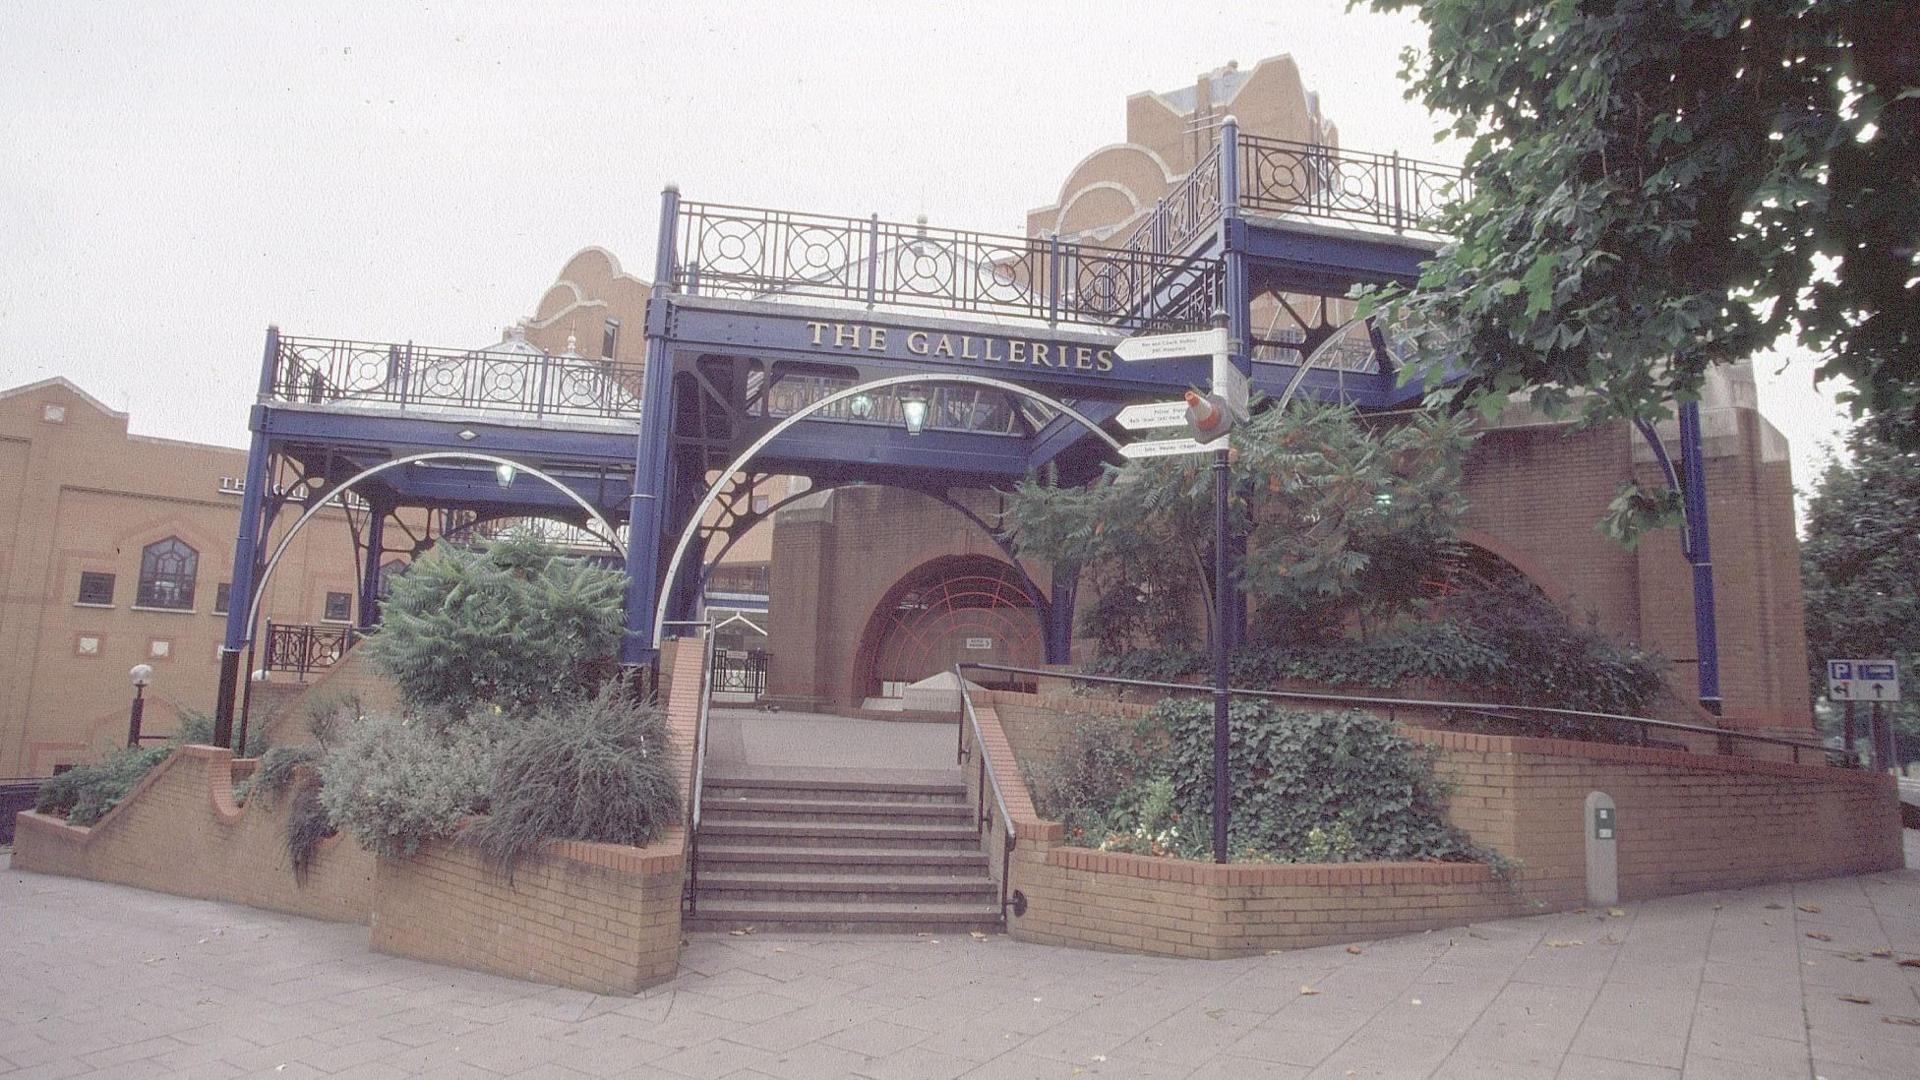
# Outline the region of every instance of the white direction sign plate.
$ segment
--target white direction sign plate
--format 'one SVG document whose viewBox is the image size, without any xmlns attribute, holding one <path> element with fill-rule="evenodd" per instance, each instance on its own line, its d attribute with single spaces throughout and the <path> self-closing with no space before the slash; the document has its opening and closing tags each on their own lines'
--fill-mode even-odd
<svg viewBox="0 0 1920 1080">
<path fill-rule="evenodd" d="M 1122 427 L 1128 430 L 1144 430 L 1183 426 L 1186 421 L 1187 403 L 1183 400 L 1178 401 L 1138 404 L 1126 407 L 1119 412 L 1116 419 Z"/>
<path fill-rule="evenodd" d="M 1200 443 L 1190 438 L 1175 438 L 1135 442 L 1121 447 L 1121 454 L 1128 459 L 1150 458 L 1209 452 L 1227 448 L 1225 440 L 1216 440 L 1210 443 Z"/>
<path fill-rule="evenodd" d="M 1122 361 L 1132 362 L 1197 357 L 1226 353 L 1228 344 L 1227 332 L 1224 327 L 1203 331 L 1133 337 L 1117 343 L 1115 353 Z"/>
<path fill-rule="evenodd" d="M 1900 700 L 1900 686 L 1897 662 L 1889 659 L 1828 660 L 1829 699 L 1837 701 L 1892 702 Z"/>
</svg>

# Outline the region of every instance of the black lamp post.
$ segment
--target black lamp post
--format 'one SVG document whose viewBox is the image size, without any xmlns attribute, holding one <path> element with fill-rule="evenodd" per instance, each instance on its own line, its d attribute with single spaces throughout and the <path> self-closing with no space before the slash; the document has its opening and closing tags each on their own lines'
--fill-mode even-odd
<svg viewBox="0 0 1920 1080">
<path fill-rule="evenodd" d="M 153 671 L 152 666 L 145 664 L 140 664 L 133 667 L 129 672 L 134 688 L 134 696 L 131 702 L 127 746 L 138 747 L 141 741 L 141 731 L 144 708 L 144 689 L 150 684 Z"/>
</svg>

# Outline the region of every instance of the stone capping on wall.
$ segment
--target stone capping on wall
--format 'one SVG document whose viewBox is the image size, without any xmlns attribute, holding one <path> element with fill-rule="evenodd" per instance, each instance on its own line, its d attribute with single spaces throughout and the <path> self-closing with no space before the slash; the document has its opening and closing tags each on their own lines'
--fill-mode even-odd
<svg viewBox="0 0 1920 1080">
<path fill-rule="evenodd" d="M 1528 755 L 1750 775 L 1767 775 L 1785 778 L 1876 787 L 1893 787 L 1892 777 L 1865 770 L 1839 768 L 1822 764 L 1802 764 L 1735 755 L 1705 754 L 1586 741 L 1523 736 L 1509 736 L 1447 731 L 1402 726 L 1401 734 L 1413 741 L 1446 749 L 1472 753 Z"/>
</svg>

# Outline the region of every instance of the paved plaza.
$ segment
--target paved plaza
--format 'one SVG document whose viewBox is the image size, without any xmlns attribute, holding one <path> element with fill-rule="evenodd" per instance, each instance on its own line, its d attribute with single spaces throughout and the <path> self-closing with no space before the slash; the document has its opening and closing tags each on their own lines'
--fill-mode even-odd
<svg viewBox="0 0 1920 1080">
<path fill-rule="evenodd" d="M 9 871 L 0 874 L 0 1080 L 52 1077 L 620 1077 L 685 1080 L 1151 1077 L 1663 1079 L 1913 1080 L 1920 1064 L 1920 970 L 1896 962 L 1920 954 L 1920 870 L 1676 898 L 1599 911 L 1504 921 L 1371 943 L 1220 962 L 1166 960 L 1029 946 L 1000 936 L 830 937 L 692 935 L 678 980 L 634 998 L 600 997 L 371 954 L 366 927 L 328 924 L 115 886 Z"/>
</svg>

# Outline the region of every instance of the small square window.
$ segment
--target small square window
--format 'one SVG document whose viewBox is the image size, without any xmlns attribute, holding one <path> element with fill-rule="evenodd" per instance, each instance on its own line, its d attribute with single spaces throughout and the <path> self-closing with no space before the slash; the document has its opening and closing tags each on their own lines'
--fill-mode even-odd
<svg viewBox="0 0 1920 1080">
<path fill-rule="evenodd" d="M 163 639 L 155 639 L 150 642 L 149 653 L 150 658 L 161 659 L 169 657 L 171 653 L 171 641 Z"/>
<path fill-rule="evenodd" d="M 75 645 L 75 652 L 77 656 L 86 657 L 98 657 L 101 652 L 101 638 L 96 635 L 81 635 L 76 638 Z"/>
<path fill-rule="evenodd" d="M 757 514 L 765 514 L 771 505 L 771 499 L 769 495 L 763 494 L 755 494 L 752 499 L 752 511 Z"/>
<path fill-rule="evenodd" d="M 66 416 L 66 406 L 58 404 L 48 403 L 43 405 L 42 417 L 44 422 L 57 424 L 64 423 Z"/>
<path fill-rule="evenodd" d="M 92 572 L 83 572 L 80 576 L 80 582 L 76 602 L 82 604 L 109 605 L 113 603 L 115 587 L 115 575 L 110 573 Z"/>
<path fill-rule="evenodd" d="M 213 610 L 217 614 L 224 614 L 228 613 L 230 606 L 231 583 L 222 582 L 217 584 Z"/>
<path fill-rule="evenodd" d="M 351 595 L 346 592 L 328 592 L 325 599 L 324 618 L 329 621 L 347 622 L 351 617 Z"/>
</svg>

